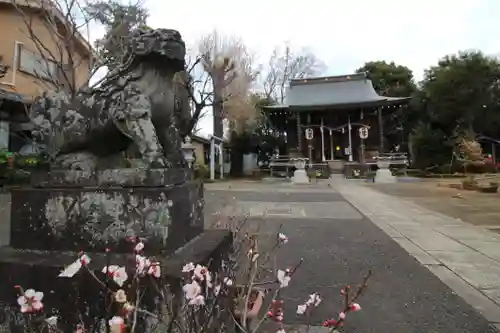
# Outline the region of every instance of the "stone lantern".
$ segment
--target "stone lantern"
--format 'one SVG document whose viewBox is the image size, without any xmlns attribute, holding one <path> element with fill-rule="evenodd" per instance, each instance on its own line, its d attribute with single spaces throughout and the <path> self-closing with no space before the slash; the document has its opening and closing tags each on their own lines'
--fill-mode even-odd
<svg viewBox="0 0 500 333">
<path fill-rule="evenodd" d="M 195 147 L 191 142 L 191 137 L 187 136 L 181 146 L 181 147 L 183 154 L 184 159 L 188 162 L 189 167 L 191 168 L 193 163 L 195 159 L 194 155 Z"/>
<path fill-rule="evenodd" d="M 375 183 L 395 183 L 396 181 L 396 177 L 392 175 L 392 173 L 390 169 L 389 168 L 391 164 L 392 159 L 389 157 L 378 157 L 377 162 L 378 170 L 376 171 L 375 180 L 374 178 Z"/>
<path fill-rule="evenodd" d="M 295 184 L 309 184 L 310 182 L 309 178 L 305 169 L 306 164 L 308 160 L 308 158 L 300 157 L 296 158 L 292 158 L 291 161 L 296 169 L 292 178 L 292 183 Z"/>
</svg>

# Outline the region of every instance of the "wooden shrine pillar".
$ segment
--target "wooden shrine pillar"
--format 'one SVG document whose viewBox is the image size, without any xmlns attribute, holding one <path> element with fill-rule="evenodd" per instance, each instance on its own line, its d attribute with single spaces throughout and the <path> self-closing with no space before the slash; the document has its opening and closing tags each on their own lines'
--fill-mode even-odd
<svg viewBox="0 0 500 333">
<path fill-rule="evenodd" d="M 383 120 L 382 107 L 378 107 L 380 108 L 377 110 L 378 119 L 379 139 L 379 149 L 380 153 L 384 153 L 385 152 L 384 147 L 384 137 Z"/>
<path fill-rule="evenodd" d="M 365 162 L 365 146 L 364 142 L 365 140 L 358 134 L 360 137 L 360 163 L 364 164 Z M 363 125 L 364 114 L 363 109 L 361 109 L 360 112 L 360 121 Z"/>
<path fill-rule="evenodd" d="M 313 140 L 307 140 L 308 146 L 308 153 L 309 165 L 313 164 L 312 163 L 312 151 L 313 145 L 312 147 Z M 311 115 L 309 112 L 307 115 L 307 122 L 308 128 L 311 124 Z"/>
<path fill-rule="evenodd" d="M 297 141 L 297 149 L 299 154 L 302 155 L 302 140 L 303 134 L 302 136 L 301 120 L 301 116 L 300 112 L 296 112 L 296 123 Z"/>
<path fill-rule="evenodd" d="M 325 152 L 324 132 L 324 121 L 322 116 L 321 118 L 321 125 L 320 129 L 321 139 L 321 152 L 322 162 L 324 162 L 326 161 Z"/>
</svg>

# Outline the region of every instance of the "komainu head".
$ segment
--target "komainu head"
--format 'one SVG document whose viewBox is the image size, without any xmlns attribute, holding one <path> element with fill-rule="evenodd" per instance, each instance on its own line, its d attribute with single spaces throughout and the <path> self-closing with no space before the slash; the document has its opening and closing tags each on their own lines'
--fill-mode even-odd
<svg viewBox="0 0 500 333">
<path fill-rule="evenodd" d="M 167 63 L 172 66 L 175 71 L 180 71 L 184 70 L 185 62 L 186 47 L 181 35 L 177 30 L 169 29 L 136 29 L 126 38 L 127 48 L 126 63 L 130 65 L 137 62 L 148 61 Z"/>
</svg>

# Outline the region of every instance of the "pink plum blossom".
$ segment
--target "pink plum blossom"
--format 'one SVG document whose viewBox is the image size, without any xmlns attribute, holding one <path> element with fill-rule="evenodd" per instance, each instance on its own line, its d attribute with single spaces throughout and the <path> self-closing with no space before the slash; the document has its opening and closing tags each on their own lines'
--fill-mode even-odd
<svg viewBox="0 0 500 333">
<path fill-rule="evenodd" d="M 340 312 L 339 315 L 339 320 L 345 320 L 346 316 L 345 312 Z"/>
<path fill-rule="evenodd" d="M 278 239 L 281 244 L 285 244 L 288 243 L 289 239 L 288 238 L 285 234 L 281 233 L 278 234 Z"/>
<path fill-rule="evenodd" d="M 105 266 L 102 270 L 103 273 L 109 275 L 107 276 L 111 277 L 121 288 L 126 281 L 127 281 L 128 277 L 125 267 L 121 267 L 116 265 L 112 265 L 108 266 Z"/>
<path fill-rule="evenodd" d="M 42 300 L 44 296 L 43 292 L 38 292 L 33 289 L 27 289 L 24 294 L 18 297 L 17 301 L 20 306 L 20 311 L 23 313 L 29 313 L 41 311 L 43 309 L 43 305 Z"/>
<path fill-rule="evenodd" d="M 151 275 L 156 278 L 160 278 L 161 276 L 161 270 L 159 262 L 152 262 L 148 269 L 148 274 Z"/>
<path fill-rule="evenodd" d="M 360 311 L 361 310 L 361 306 L 357 303 L 352 303 L 350 307 L 351 311 L 356 312 L 356 311 Z"/>
<path fill-rule="evenodd" d="M 123 318 L 119 316 L 113 316 L 109 321 L 110 332 L 113 333 L 119 333 L 124 332 L 125 324 L 125 322 Z"/>
</svg>

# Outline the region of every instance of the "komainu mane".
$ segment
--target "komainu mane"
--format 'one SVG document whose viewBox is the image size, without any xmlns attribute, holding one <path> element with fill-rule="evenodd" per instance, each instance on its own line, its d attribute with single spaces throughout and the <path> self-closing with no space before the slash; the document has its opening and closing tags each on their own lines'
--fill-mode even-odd
<svg viewBox="0 0 500 333">
<path fill-rule="evenodd" d="M 75 99 L 70 99 L 67 94 L 60 92 L 48 92 L 34 101 L 30 111 L 30 117 L 35 125 L 33 135 L 36 142 L 45 146 L 52 156 L 56 165 L 64 169 L 83 170 L 94 170 L 99 161 L 115 156 L 133 145 L 137 147 L 144 161 L 151 167 L 166 167 L 182 164 L 183 158 L 180 145 L 183 138 L 191 132 L 191 116 L 187 94 L 184 87 L 174 80 L 174 75 L 185 70 L 185 44 L 179 32 L 174 30 L 166 29 L 147 30 L 137 29 L 127 39 L 127 51 L 123 62 L 113 71 L 109 73 L 98 88 L 79 91 Z"/>
</svg>

